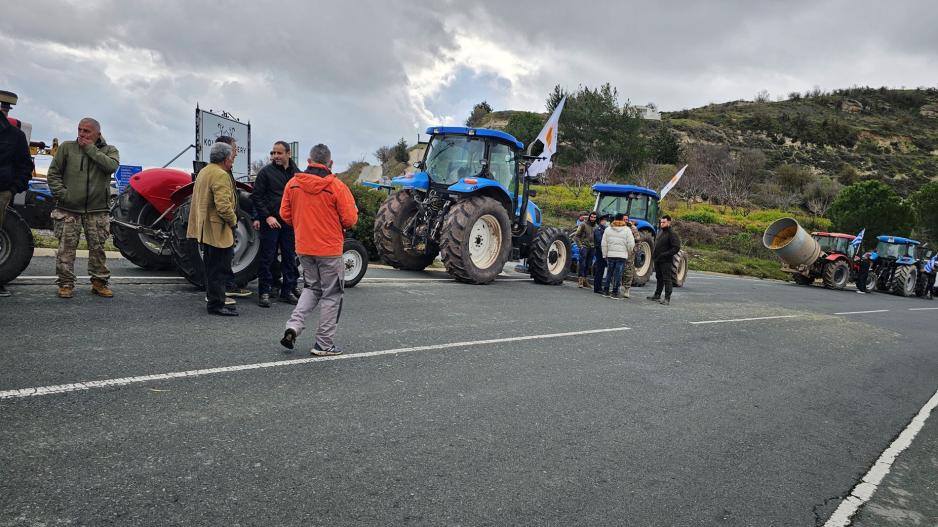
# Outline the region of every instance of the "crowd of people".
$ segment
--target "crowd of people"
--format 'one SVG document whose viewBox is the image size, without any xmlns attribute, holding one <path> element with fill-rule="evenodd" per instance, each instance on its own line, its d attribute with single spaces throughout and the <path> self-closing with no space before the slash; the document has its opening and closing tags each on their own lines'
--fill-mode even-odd
<svg viewBox="0 0 938 527">
<path fill-rule="evenodd" d="M 578 288 L 590 288 L 589 277 L 592 276 L 593 292 L 617 300 L 630 299 L 630 290 L 634 277 L 635 251 L 641 236 L 635 224 L 623 213 L 599 216 L 595 211 L 583 216 L 572 237 L 579 251 L 579 259 L 577 263 Z M 659 221 L 659 228 L 652 250 L 651 257 L 656 276 L 656 288 L 654 294 L 645 298 L 666 305 L 670 305 L 673 288 L 674 273 L 673 258 L 681 249 L 681 242 L 678 235 L 672 228 L 672 217 L 663 214 Z"/>
</svg>

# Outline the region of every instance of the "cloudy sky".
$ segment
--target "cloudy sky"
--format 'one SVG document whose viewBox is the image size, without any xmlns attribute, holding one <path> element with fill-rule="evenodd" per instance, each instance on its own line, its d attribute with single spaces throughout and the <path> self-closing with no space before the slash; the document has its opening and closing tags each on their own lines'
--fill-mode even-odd
<svg viewBox="0 0 938 527">
<path fill-rule="evenodd" d="M 732 1 L 580 2 L 335 1 L 236 2 L 232 1 L 31 0 L 4 4 L 0 24 L 0 87 L 21 96 L 12 114 L 33 123 L 33 140 L 74 139 L 77 121 L 86 114 L 100 119 L 107 140 L 119 147 L 125 164 L 161 165 L 194 140 L 194 107 L 223 110 L 252 123 L 253 157 L 264 156 L 275 139 L 299 140 L 303 152 L 319 141 L 331 146 L 339 169 L 360 158 L 375 163 L 371 152 L 404 136 L 410 143 L 429 124 L 462 124 L 473 104 L 486 99 L 494 108 L 544 111 L 544 98 L 555 84 L 571 89 L 609 82 L 618 88 L 623 102 L 654 103 L 666 111 L 737 99 L 751 99 L 762 89 L 775 96 L 819 87 L 826 89 L 860 85 L 901 87 L 938 86 L 938 3 L 925 0 L 900 2 L 828 0 L 772 2 Z"/>
</svg>

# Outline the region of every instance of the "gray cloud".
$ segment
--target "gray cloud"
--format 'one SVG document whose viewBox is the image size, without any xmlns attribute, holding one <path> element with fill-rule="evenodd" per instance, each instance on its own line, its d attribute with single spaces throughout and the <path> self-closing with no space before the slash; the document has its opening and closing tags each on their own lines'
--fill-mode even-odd
<svg viewBox="0 0 938 527">
<path fill-rule="evenodd" d="M 192 140 L 194 104 L 228 111 L 253 123 L 255 157 L 261 156 L 275 139 L 300 140 L 304 147 L 321 140 L 331 144 L 340 165 L 353 161 L 402 136 L 412 141 L 420 127 L 448 115 L 455 123 L 465 118 L 474 100 L 501 101 L 512 108 L 542 111 L 545 96 L 556 83 L 572 88 L 609 82 L 618 87 L 623 101 L 656 102 L 666 110 L 754 96 L 762 88 L 777 96 L 818 86 L 833 88 L 854 85 L 935 86 L 937 33 L 930 27 L 938 14 L 938 5 L 923 1 L 889 4 L 871 1 L 719 2 L 616 2 L 562 3 L 446 2 L 250 3 L 165 0 L 160 2 L 87 1 L 80 4 L 41 0 L 7 6 L 0 23 L 0 88 L 19 92 L 22 102 L 13 112 L 32 123 L 36 139 L 70 138 L 80 116 L 99 116 L 110 140 L 120 146 L 126 163 L 150 165 L 165 162 Z"/>
</svg>

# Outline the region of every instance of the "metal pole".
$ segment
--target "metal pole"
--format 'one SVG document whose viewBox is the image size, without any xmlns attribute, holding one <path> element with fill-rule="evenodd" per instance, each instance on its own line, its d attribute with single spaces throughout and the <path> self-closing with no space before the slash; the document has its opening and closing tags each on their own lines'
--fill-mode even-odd
<svg viewBox="0 0 938 527">
<path fill-rule="evenodd" d="M 162 169 L 167 167 L 180 157 L 191 148 L 196 148 L 195 144 L 190 144 L 183 150 L 172 159 L 164 165 L 163 165 Z"/>
</svg>

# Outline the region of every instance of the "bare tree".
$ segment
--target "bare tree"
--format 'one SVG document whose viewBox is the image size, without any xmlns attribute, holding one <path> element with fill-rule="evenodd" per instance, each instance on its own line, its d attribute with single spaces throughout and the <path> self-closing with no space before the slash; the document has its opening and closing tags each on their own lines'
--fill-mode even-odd
<svg viewBox="0 0 938 527">
<path fill-rule="evenodd" d="M 608 181 L 614 173 L 615 168 L 618 164 L 615 159 L 603 157 L 597 153 L 592 152 L 587 155 L 585 160 L 571 167 L 564 172 L 559 171 L 555 177 L 560 176 L 559 183 L 572 191 L 575 197 L 579 197 L 584 188 L 589 188 L 592 184 L 604 181 Z"/>
<path fill-rule="evenodd" d="M 725 145 L 697 144 L 687 148 L 685 154 L 688 170 L 684 177 L 688 180 L 684 188 L 692 197 L 694 192 L 736 209 L 750 204 L 755 190 L 764 177 L 765 156 L 759 150 L 744 150 L 734 154 Z"/>
<path fill-rule="evenodd" d="M 269 157 L 264 157 L 264 158 L 252 160 L 249 170 L 250 174 L 255 175 L 260 172 L 260 170 L 270 163 Z"/>
<path fill-rule="evenodd" d="M 639 185 L 656 191 L 661 189 L 670 179 L 673 175 L 668 167 L 659 165 L 649 164 L 645 164 L 640 167 L 629 174 L 629 179 Z M 679 195 L 676 188 L 673 192 Z"/>
<path fill-rule="evenodd" d="M 380 146 L 374 153 L 375 158 L 379 160 L 382 165 L 386 164 L 392 157 L 392 152 L 390 147 L 386 146 Z"/>
<path fill-rule="evenodd" d="M 826 214 L 839 192 L 841 187 L 839 183 L 829 178 L 821 178 L 807 185 L 804 194 L 805 206 L 810 212 L 816 216 L 822 216 Z"/>
</svg>

